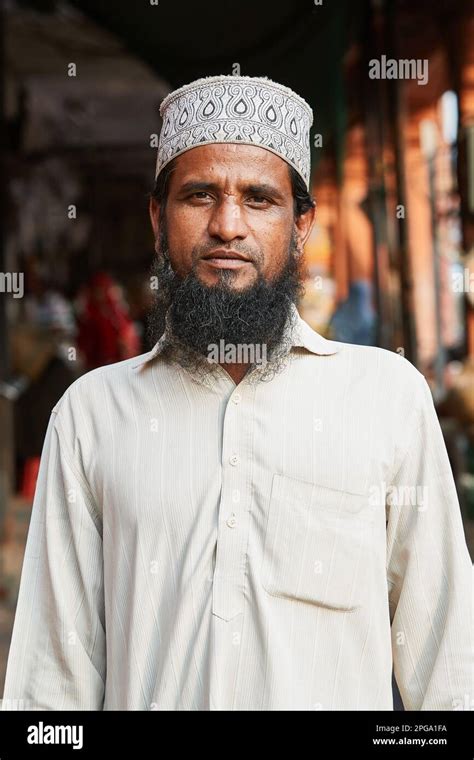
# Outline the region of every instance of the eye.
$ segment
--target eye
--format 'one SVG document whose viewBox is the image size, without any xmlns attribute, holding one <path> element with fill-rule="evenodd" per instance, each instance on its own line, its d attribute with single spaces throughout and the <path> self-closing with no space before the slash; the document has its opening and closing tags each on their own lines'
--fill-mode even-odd
<svg viewBox="0 0 474 760">
<path fill-rule="evenodd" d="M 270 203 L 270 200 L 264 196 L 260 195 L 256 195 L 249 197 L 248 201 L 256 205 L 263 205 L 267 203 Z"/>
<path fill-rule="evenodd" d="M 197 191 L 190 196 L 191 198 L 195 198 L 199 200 L 209 198 L 210 196 L 207 192 L 203 191 Z"/>
</svg>

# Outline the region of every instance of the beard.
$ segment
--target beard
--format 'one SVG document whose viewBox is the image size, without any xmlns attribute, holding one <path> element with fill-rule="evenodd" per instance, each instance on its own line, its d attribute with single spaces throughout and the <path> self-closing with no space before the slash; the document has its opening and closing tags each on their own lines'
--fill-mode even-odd
<svg viewBox="0 0 474 760">
<path fill-rule="evenodd" d="M 169 257 L 166 224 L 161 224 L 157 255 L 149 273 L 156 286 L 156 298 L 147 321 L 147 339 L 152 346 L 162 338 L 161 356 L 172 360 L 202 380 L 220 372 L 221 357 L 216 364 L 209 358 L 211 346 L 247 346 L 256 355 L 266 357 L 263 361 L 250 361 L 251 369 L 246 376 L 251 380 L 269 380 L 286 367 L 292 344 L 294 320 L 292 307 L 302 295 L 304 276 L 301 259 L 297 250 L 296 230 L 292 234 L 285 263 L 277 277 L 267 281 L 259 269 L 263 258 L 261 252 L 252 251 L 243 243 L 233 243 L 232 250 L 249 255 L 257 270 L 257 279 L 245 289 L 237 290 L 231 286 L 235 276 L 232 270 L 219 270 L 219 281 L 210 287 L 202 283 L 195 270 L 200 257 L 216 247 L 216 242 L 194 249 L 192 270 L 183 278 L 174 271 Z"/>
</svg>

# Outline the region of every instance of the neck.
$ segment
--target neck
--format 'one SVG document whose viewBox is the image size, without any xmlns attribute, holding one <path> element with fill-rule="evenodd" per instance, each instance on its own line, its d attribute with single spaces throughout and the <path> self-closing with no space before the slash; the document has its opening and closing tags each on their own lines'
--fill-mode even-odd
<svg viewBox="0 0 474 760">
<path fill-rule="evenodd" d="M 233 364 L 227 363 L 223 364 L 221 363 L 220 365 L 229 375 L 237 386 L 239 384 L 247 372 L 251 364 Z"/>
</svg>

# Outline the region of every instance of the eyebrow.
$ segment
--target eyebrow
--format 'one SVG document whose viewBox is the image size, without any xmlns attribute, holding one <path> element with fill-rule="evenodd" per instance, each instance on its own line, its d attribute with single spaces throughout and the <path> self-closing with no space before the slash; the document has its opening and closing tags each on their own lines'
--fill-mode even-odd
<svg viewBox="0 0 474 760">
<path fill-rule="evenodd" d="M 243 192 L 252 194 L 253 195 L 268 195 L 277 200 L 284 200 L 286 196 L 273 185 L 266 183 L 259 183 L 257 184 L 250 184 L 243 187 Z M 220 188 L 216 183 L 192 180 L 185 183 L 179 188 L 178 193 L 181 194 L 192 192 L 203 192 L 210 191 L 219 192 Z"/>
</svg>

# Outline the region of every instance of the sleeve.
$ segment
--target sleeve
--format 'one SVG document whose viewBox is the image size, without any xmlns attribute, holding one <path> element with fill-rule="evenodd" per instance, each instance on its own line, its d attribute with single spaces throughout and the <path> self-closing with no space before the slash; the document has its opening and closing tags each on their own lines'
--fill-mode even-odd
<svg viewBox="0 0 474 760">
<path fill-rule="evenodd" d="M 410 442 L 389 485 L 387 503 L 387 572 L 394 672 L 405 710 L 473 710 L 474 701 L 473 678 L 474 664 L 473 635 L 473 580 L 472 565 L 465 539 L 454 479 L 430 390 L 425 378 L 420 375 L 421 397 L 411 430 Z"/>
<path fill-rule="evenodd" d="M 103 710 L 106 665 L 102 535 L 101 521 L 84 475 L 61 439 L 57 427 L 57 413 L 52 411 L 43 447 L 36 491 L 32 511 L 21 575 L 19 593 L 8 659 L 2 709 L 17 709 L 18 703 L 26 710 Z"/>
</svg>

